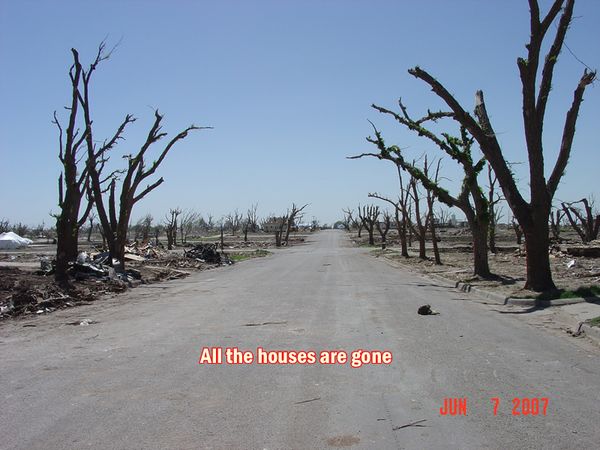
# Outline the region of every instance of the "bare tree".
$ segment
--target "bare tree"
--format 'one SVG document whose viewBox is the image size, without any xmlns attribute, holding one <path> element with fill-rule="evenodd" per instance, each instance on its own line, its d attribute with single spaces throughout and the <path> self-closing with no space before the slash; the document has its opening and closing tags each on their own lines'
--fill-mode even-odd
<svg viewBox="0 0 600 450">
<path fill-rule="evenodd" d="M 13 232 L 20 236 L 24 236 L 29 235 L 31 231 L 30 227 L 26 224 L 21 222 L 19 222 L 13 225 Z"/>
<path fill-rule="evenodd" d="M 598 238 L 598 236 L 600 229 L 600 214 L 593 212 L 593 204 L 594 203 L 585 198 L 584 198 L 578 201 L 569 203 L 562 202 L 563 211 L 572 227 L 576 231 L 583 243 L 587 243 Z M 573 205 L 581 203 L 583 207 L 583 211 Z"/>
<path fill-rule="evenodd" d="M 278 217 L 272 214 L 271 214 L 262 221 L 261 226 L 264 232 L 273 232 L 275 236 L 275 241 L 276 247 L 281 247 L 285 229 L 286 229 L 288 222 L 288 215 Z"/>
<path fill-rule="evenodd" d="M 369 245 L 374 245 L 374 231 L 376 223 L 378 223 L 380 214 L 379 207 L 374 205 L 363 206 L 361 210 L 360 204 L 358 210 L 359 217 L 364 227 L 367 231 L 369 236 Z"/>
<path fill-rule="evenodd" d="M 303 205 L 302 207 L 298 207 L 294 202 L 290 211 L 286 214 L 287 220 L 285 236 L 284 242 L 287 246 L 289 241 L 289 236 L 292 228 L 296 225 L 296 221 L 300 221 L 302 216 L 301 213 L 308 205 L 308 204 Z"/>
<path fill-rule="evenodd" d="M 6 219 L 2 219 L 1 221 L 0 219 L 0 233 L 4 233 L 9 231 L 11 230 L 10 221 Z"/>
<path fill-rule="evenodd" d="M 243 215 L 236 209 L 233 213 L 229 213 L 225 218 L 225 222 L 224 227 L 230 231 L 232 236 L 235 236 L 236 232 L 240 229 L 243 219 Z"/>
<path fill-rule="evenodd" d="M 148 242 L 149 238 L 150 238 L 150 234 L 152 227 L 152 223 L 154 219 L 152 215 L 151 214 L 147 214 L 138 222 L 140 226 L 141 236 L 142 242 Z"/>
<path fill-rule="evenodd" d="M 282 238 L 284 230 L 285 229 L 287 229 L 287 225 L 289 220 L 289 216 L 285 216 L 281 217 L 276 228 L 275 233 L 276 247 L 281 247 L 282 245 Z"/>
<path fill-rule="evenodd" d="M 425 260 L 427 259 L 426 250 L 426 239 L 429 217 L 428 215 L 422 216 L 420 211 L 421 199 L 421 193 L 418 188 L 418 179 L 414 176 L 412 176 L 408 187 L 413 207 L 414 205 L 414 219 L 412 229 L 413 234 L 415 235 L 419 243 L 419 258 Z"/>
<path fill-rule="evenodd" d="M 177 231 L 178 227 L 178 218 L 182 211 L 180 208 L 172 208 L 169 212 L 165 217 L 164 225 L 167 236 L 167 246 L 168 250 L 172 250 L 174 244 L 176 244 Z"/>
<path fill-rule="evenodd" d="M 391 225 L 391 218 L 390 214 L 387 210 L 382 213 L 382 220 L 377 220 L 376 227 L 381 237 L 381 245 L 383 250 L 385 250 L 387 246 L 387 235 L 390 229 Z"/>
<path fill-rule="evenodd" d="M 69 71 L 71 86 L 71 101 L 70 106 L 66 108 L 69 112 L 68 124 L 64 130 L 55 111 L 53 122 L 57 127 L 59 132 L 59 159 L 62 166 L 62 170 L 58 180 L 58 204 L 60 211 L 56 216 L 57 243 L 55 277 L 57 281 L 64 283 L 68 281 L 68 264 L 76 259 L 78 251 L 78 241 L 79 229 L 84 223 L 93 206 L 93 201 L 90 194 L 89 175 L 85 162 L 81 163 L 82 158 L 79 153 L 88 133 L 87 127 L 82 134 L 77 127 L 79 110 L 79 92 L 80 86 L 85 77 L 85 73 L 80 62 L 77 50 L 71 49 L 74 61 Z M 81 203 L 85 197 L 87 202 L 81 213 Z M 100 51 L 93 66 L 95 66 L 101 59 Z"/>
<path fill-rule="evenodd" d="M 433 190 L 427 190 L 427 194 L 426 198 L 428 207 L 428 213 L 427 218 L 432 240 L 432 245 L 434 256 L 434 261 L 436 265 L 442 265 L 438 244 L 438 240 L 436 232 L 436 224 L 434 210 L 435 196 Z M 438 159 L 435 174 L 433 178 L 433 181 L 437 186 L 439 182 L 439 174 L 441 159 Z M 425 159 L 423 173 L 429 179 L 429 167 L 426 156 Z"/>
<path fill-rule="evenodd" d="M 560 242 L 561 240 L 560 236 L 562 223 L 564 216 L 565 218 L 565 212 L 557 208 L 550 212 L 550 228 L 552 233 L 552 237 L 555 241 Z"/>
<path fill-rule="evenodd" d="M 319 221 L 316 217 L 313 216 L 311 223 L 311 233 L 320 229 L 321 225 Z"/>
<path fill-rule="evenodd" d="M 111 257 L 119 262 L 118 269 L 122 270 L 124 266 L 124 250 L 127 238 L 127 229 L 134 205 L 165 181 L 162 177 L 147 186 L 138 193 L 139 186 L 154 174 L 168 153 L 177 142 L 185 138 L 191 130 L 201 129 L 193 125 L 180 132 L 167 143 L 155 161 L 146 168 L 145 160 L 147 149 L 168 134 L 161 132 L 161 122 L 164 117 L 155 110 L 155 119 L 147 138 L 136 155 L 128 157 L 128 164 L 121 186 L 118 207 L 116 197 L 117 176 L 113 175 L 109 181 L 109 191 L 108 200 L 103 197 L 101 173 L 102 163 L 99 158 L 106 160 L 106 151 L 114 145 L 109 142 L 96 151 L 91 136 L 91 121 L 86 113 L 86 120 L 89 129 L 88 138 L 88 165 L 95 203 L 101 223 L 106 235 L 109 250 Z M 83 110 L 88 110 L 87 84 L 84 84 L 84 94 L 82 102 L 85 106 Z M 117 140 L 125 125 L 132 121 L 131 116 L 127 116 L 116 135 Z"/>
<path fill-rule="evenodd" d="M 220 244 L 221 250 L 223 253 L 224 249 L 224 221 L 225 220 L 221 219 L 220 224 Z"/>
<path fill-rule="evenodd" d="M 206 222 L 207 230 L 208 231 L 214 230 L 215 226 L 214 218 L 212 214 L 209 214 L 208 213 Z"/>
<path fill-rule="evenodd" d="M 403 103 L 399 100 L 400 114 L 376 105 L 371 105 L 379 112 L 389 115 L 406 128 L 427 139 L 460 164 L 464 174 L 460 194 L 453 196 L 433 178 L 427 175 L 412 162 L 412 164 L 405 159 L 401 148 L 395 145 L 387 146 L 379 130 L 372 124 L 376 138 L 368 137 L 367 141 L 377 146 L 379 153 L 365 153 L 349 158 L 353 159 L 369 156 L 384 160 L 389 160 L 406 171 L 444 204 L 457 207 L 463 211 L 469 224 L 473 239 L 474 274 L 484 278 L 492 277 L 489 267 L 488 254 L 489 206 L 487 200 L 478 183 L 478 177 L 486 162 L 485 157 L 474 160 L 472 151 L 473 139 L 468 133 L 465 127 L 460 126 L 460 138 L 446 133 L 438 135 L 424 126 L 428 123 L 436 122 L 442 119 L 454 117 L 454 113 L 441 111 L 437 112 L 428 111 L 426 115 L 417 119 L 412 119 Z M 419 257 L 426 260 L 425 236 L 428 223 L 421 218 L 419 197 L 415 179 L 409 185 L 415 207 L 415 226 L 412 230 L 419 240 Z"/>
<path fill-rule="evenodd" d="M 193 231 L 196 226 L 199 217 L 198 213 L 192 210 L 187 210 L 182 213 L 181 219 L 179 224 L 180 238 L 181 244 L 184 245 L 187 243 L 187 238 Z"/>
<path fill-rule="evenodd" d="M 565 37 L 573 16 L 574 0 L 554 0 L 545 16 L 541 19 L 538 0 L 529 0 L 530 16 L 530 41 L 526 46 L 528 56 L 517 60 L 522 87 L 523 119 L 529 164 L 529 203 L 522 195 L 506 160 L 488 115 L 483 93 L 477 90 L 475 104 L 475 118 L 468 113 L 445 87 L 426 71 L 418 67 L 409 70 L 410 74 L 428 84 L 436 95 L 443 100 L 453 112 L 454 118 L 474 137 L 497 176 L 505 198 L 524 233 L 527 258 L 527 271 L 526 288 L 536 291 L 543 291 L 555 289 L 549 262 L 549 216 L 553 198 L 566 168 L 571 151 L 579 109 L 586 89 L 596 78 L 596 72 L 585 69 L 574 91 L 572 104 L 566 114 L 558 156 L 548 179 L 545 174 L 543 139 L 543 127 L 547 103 L 552 86 L 554 69 L 563 45 Z M 559 17 L 554 38 L 549 46 L 542 46 L 547 34 L 557 17 Z M 541 58 L 542 48 L 548 48 L 545 57 Z"/>
<path fill-rule="evenodd" d="M 445 226 L 449 226 L 451 217 L 449 208 L 441 207 L 437 210 L 436 216 L 439 220 L 439 224 Z"/>
<path fill-rule="evenodd" d="M 349 208 L 345 208 L 347 209 L 341 209 L 344 214 L 343 225 L 345 229 L 345 230 L 349 232 L 354 227 L 354 223 L 355 221 L 353 217 L 354 211 Z"/>
<path fill-rule="evenodd" d="M 91 242 L 91 239 L 94 228 L 95 222 L 97 218 L 97 215 L 93 211 L 89 214 L 88 219 L 89 225 L 88 229 L 87 238 L 87 242 Z"/>
<path fill-rule="evenodd" d="M 408 238 L 407 234 L 413 226 L 411 219 L 410 208 L 410 191 L 404 184 L 402 173 L 404 172 L 401 167 L 397 165 L 397 170 L 398 174 L 400 191 L 397 201 L 394 201 L 387 197 L 385 197 L 376 193 L 369 193 L 369 197 L 380 199 L 394 206 L 395 212 L 395 222 L 401 245 L 401 255 L 407 258 L 409 257 L 408 248 Z"/>
<path fill-rule="evenodd" d="M 497 178 L 494 173 L 491 165 L 487 163 L 488 185 L 488 197 L 487 197 L 489 213 L 489 248 L 490 252 L 495 253 L 497 252 L 496 243 L 496 226 L 500 218 L 500 210 L 497 210 L 496 206 L 503 198 L 496 192 L 497 188 Z"/>
<path fill-rule="evenodd" d="M 154 174 L 168 153 L 177 142 L 187 137 L 189 132 L 200 128 L 192 125 L 178 134 L 168 142 L 155 161 L 147 168 L 145 162 L 146 152 L 155 143 L 167 135 L 161 131 L 162 114 L 155 110 L 155 119 L 146 139 L 137 154 L 127 156 L 128 164 L 126 169 L 113 172 L 103 178 L 102 171 L 109 158 L 108 154 L 122 137 L 125 127 L 136 120 L 130 114 L 126 116 L 112 137 L 97 146 L 94 140 L 91 115 L 90 86 L 92 76 L 99 63 L 107 59 L 111 54 L 105 50 L 105 43 L 101 42 L 94 62 L 86 70 L 81 66 L 76 49 L 72 50 L 74 58 L 74 72 L 77 76 L 77 82 L 73 81 L 73 95 L 83 112 L 85 131 L 76 142 L 80 144 L 85 142 L 87 149 L 86 176 L 89 176 L 89 184 L 111 257 L 109 261 L 118 260 L 117 269 L 122 270 L 124 266 L 124 251 L 130 218 L 134 205 L 163 182 L 162 177 L 138 191 L 141 184 Z M 117 206 L 117 183 L 120 175 L 124 175 L 120 188 L 119 202 Z M 108 191 L 108 198 L 103 197 Z"/>
<path fill-rule="evenodd" d="M 517 245 L 521 245 L 522 243 L 523 231 L 519 223 L 516 221 L 514 217 L 511 220 L 511 225 L 515 233 Z"/>
<path fill-rule="evenodd" d="M 253 204 L 247 211 L 245 219 L 243 220 L 242 229 L 244 236 L 244 242 L 248 242 L 247 241 L 248 232 L 256 232 L 258 229 L 258 219 L 257 212 L 258 204 Z"/>
<path fill-rule="evenodd" d="M 158 224 L 153 227 L 152 228 L 153 233 L 155 241 L 155 245 L 158 246 L 160 245 L 159 237 L 162 232 L 164 228 L 164 226 L 160 224 Z"/>
</svg>

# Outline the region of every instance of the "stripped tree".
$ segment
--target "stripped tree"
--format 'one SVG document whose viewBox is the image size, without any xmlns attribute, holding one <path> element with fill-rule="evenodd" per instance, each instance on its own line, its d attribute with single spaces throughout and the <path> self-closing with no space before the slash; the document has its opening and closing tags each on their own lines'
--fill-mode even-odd
<svg viewBox="0 0 600 450">
<path fill-rule="evenodd" d="M 578 201 L 569 203 L 563 202 L 562 206 L 564 213 L 572 227 L 580 237 L 583 243 L 587 243 L 598 238 L 598 236 L 600 229 L 600 214 L 593 212 L 593 201 L 592 203 L 585 198 Z M 575 206 L 579 203 L 581 203 L 583 207 L 583 211 Z"/>
<path fill-rule="evenodd" d="M 410 192 L 404 184 L 402 175 L 403 171 L 401 167 L 397 165 L 398 172 L 400 191 L 397 201 L 394 201 L 389 198 L 376 193 L 369 193 L 369 197 L 382 200 L 394 206 L 395 214 L 395 222 L 401 246 L 401 256 L 408 258 L 409 257 L 408 248 L 408 240 L 407 233 L 413 226 L 410 215 Z"/>
<path fill-rule="evenodd" d="M 82 156 L 79 152 L 83 147 L 87 134 L 86 128 L 82 134 L 77 127 L 79 110 L 79 90 L 84 74 L 77 50 L 71 49 L 74 61 L 69 71 L 69 76 L 71 84 L 71 102 L 69 107 L 65 107 L 69 112 L 69 118 L 65 130 L 61 125 L 55 110 L 53 122 L 57 127 L 59 132 L 59 159 L 62 166 L 62 170 L 58 180 L 58 205 L 61 211 L 55 215 L 56 221 L 57 241 L 55 279 L 64 284 L 68 279 L 68 264 L 77 258 L 79 229 L 85 222 L 93 206 L 93 200 L 90 194 L 89 175 L 85 162 L 81 163 Z M 81 212 L 81 203 L 84 199 L 87 203 Z"/>
<path fill-rule="evenodd" d="M 191 125 L 173 137 L 149 166 L 146 165 L 147 152 L 151 146 L 166 136 L 161 127 L 163 116 L 155 109 L 153 124 L 145 141 L 135 155 L 127 155 L 128 165 L 124 170 L 117 170 L 104 177 L 102 171 L 109 158 L 109 153 L 120 140 L 126 127 L 137 119 L 128 113 L 112 137 L 98 146 L 94 140 L 91 113 L 90 86 L 92 76 L 99 63 L 110 56 L 110 52 L 106 52 L 105 43 L 101 42 L 95 59 L 88 69 L 83 69 L 78 59 L 76 50 L 72 50 L 74 57 L 74 64 L 81 75 L 81 82 L 75 89 L 79 104 L 84 113 L 85 131 L 84 135 L 87 148 L 87 169 L 94 201 L 107 243 L 110 256 L 109 261 L 118 260 L 117 269 L 122 270 L 124 266 L 124 251 L 127 238 L 127 232 L 134 205 L 165 181 L 162 177 L 148 185 L 140 191 L 141 186 L 154 174 L 169 152 L 177 142 L 187 137 L 189 132 L 201 128 Z M 120 186 L 120 192 L 117 205 L 117 182 L 121 180 L 119 176 L 123 176 Z M 108 191 L 108 197 L 103 196 Z"/>
<path fill-rule="evenodd" d="M 496 243 L 496 227 L 498 222 L 501 217 L 501 211 L 495 207 L 503 199 L 497 192 L 497 179 L 490 164 L 487 164 L 488 174 L 488 198 L 487 196 L 489 211 L 489 248 L 490 252 L 495 253 L 497 252 Z"/>
<path fill-rule="evenodd" d="M 258 204 L 256 203 L 251 206 L 247 211 L 245 219 L 243 220 L 242 229 L 244 236 L 244 242 L 247 242 L 248 232 L 256 232 L 258 229 L 258 217 L 257 212 Z"/>
<path fill-rule="evenodd" d="M 543 291 L 555 289 L 549 262 L 549 217 L 553 198 L 565 171 L 571 152 L 577 119 L 585 90 L 596 78 L 596 72 L 585 69 L 575 88 L 571 105 L 565 116 L 563 131 L 557 158 L 548 179 L 546 180 L 543 139 L 543 128 L 547 103 L 551 89 L 555 66 L 563 46 L 565 37 L 573 16 L 574 0 L 554 0 L 546 15 L 541 19 L 538 0 L 529 0 L 530 16 L 530 40 L 526 46 L 527 56 L 517 60 L 522 87 L 523 119 L 529 166 L 529 202 L 525 200 L 510 169 L 489 118 L 483 92 L 476 91 L 474 118 L 442 84 L 426 71 L 418 67 L 409 70 L 410 74 L 428 84 L 436 95 L 443 100 L 453 113 L 453 117 L 472 135 L 496 173 L 505 198 L 525 235 L 527 274 L 525 288 L 537 291 Z M 543 44 L 552 24 L 558 18 L 555 34 L 550 45 L 546 47 Z M 541 54 L 543 47 L 549 48 L 544 58 Z"/>
<path fill-rule="evenodd" d="M 381 238 L 381 243 L 382 249 L 386 250 L 387 242 L 387 235 L 390 229 L 391 225 L 391 216 L 387 210 L 383 212 L 381 222 L 379 219 L 376 223 L 376 226 Z"/>
<path fill-rule="evenodd" d="M 418 187 L 418 180 L 413 175 L 409 182 L 408 188 L 411 199 L 411 207 L 414 207 L 414 217 L 413 226 L 411 227 L 412 233 L 417 239 L 419 243 L 419 258 L 425 260 L 427 259 L 426 250 L 426 239 L 429 215 L 421 216 L 421 192 Z"/>
<path fill-rule="evenodd" d="M 355 217 L 353 209 L 347 208 L 343 210 L 343 211 L 346 216 L 347 220 L 349 223 L 349 232 L 352 228 L 356 228 L 358 233 L 358 238 L 360 238 L 362 233 L 363 225 L 362 221 L 359 217 Z M 357 215 L 360 216 L 360 205 L 359 207 Z"/>
<path fill-rule="evenodd" d="M 550 217 L 550 228 L 552 235 L 552 239 L 558 242 L 562 241 L 560 236 L 562 223 L 562 222 L 565 215 L 564 211 L 560 209 L 556 208 L 557 209 L 551 210 Z"/>
<path fill-rule="evenodd" d="M 292 228 L 296 225 L 296 221 L 300 220 L 302 216 L 301 213 L 308 205 L 308 204 L 303 205 L 302 207 L 298 207 L 294 202 L 290 211 L 289 209 L 286 215 L 287 219 L 285 235 L 284 241 L 287 246 L 289 241 L 289 236 Z"/>
<path fill-rule="evenodd" d="M 345 230 L 349 232 L 350 232 L 354 225 L 353 211 L 351 209 L 347 208 L 348 209 L 342 209 L 343 213 L 344 213 L 344 217 L 342 222 Z"/>
<path fill-rule="evenodd" d="M 165 231 L 167 235 L 167 249 L 172 250 L 174 245 L 176 245 L 177 232 L 178 226 L 178 218 L 182 211 L 179 207 L 175 208 L 171 208 L 168 214 L 165 215 L 165 220 L 164 225 Z"/>
<path fill-rule="evenodd" d="M 195 230 L 198 223 L 199 214 L 191 209 L 183 212 L 179 225 L 180 241 L 182 245 L 186 245 L 188 236 Z"/>
<path fill-rule="evenodd" d="M 139 191 L 141 184 L 154 174 L 169 152 L 177 142 L 185 138 L 191 130 L 201 129 L 193 125 L 188 127 L 173 137 L 165 146 L 157 158 L 148 167 L 145 160 L 148 149 L 155 143 L 168 134 L 161 131 L 161 124 L 163 117 L 156 109 L 154 122 L 146 139 L 137 154 L 128 157 L 128 165 L 120 186 L 119 202 L 117 206 L 116 191 L 118 178 L 113 174 L 109 180 L 108 198 L 103 198 L 102 189 L 101 167 L 103 163 L 99 159 L 107 160 L 106 151 L 113 145 L 103 146 L 97 151 L 92 143 L 91 120 L 87 123 L 90 129 L 88 136 L 88 164 L 95 203 L 102 226 L 104 228 L 111 257 L 119 261 L 118 268 L 122 270 L 124 266 L 124 250 L 127 238 L 127 229 L 134 205 L 165 181 L 162 177 L 146 186 Z M 130 115 L 122 122 L 121 129 L 132 120 Z M 87 87 L 83 99 L 83 104 L 88 105 Z M 120 137 L 120 132 L 115 136 Z"/>
<path fill-rule="evenodd" d="M 458 195 L 453 196 L 425 171 L 417 167 L 414 162 L 410 163 L 404 158 L 401 148 L 395 145 L 387 146 L 379 130 L 373 125 L 375 137 L 367 137 L 368 141 L 376 145 L 380 153 L 365 153 L 350 158 L 358 158 L 369 156 L 384 160 L 388 160 L 405 170 L 443 203 L 449 206 L 455 206 L 463 211 L 469 224 L 473 240 L 474 274 L 484 278 L 492 277 L 489 267 L 488 256 L 488 243 L 489 211 L 487 199 L 478 183 L 478 176 L 485 165 L 485 157 L 475 161 L 472 154 L 473 140 L 463 126 L 460 130 L 460 139 L 444 132 L 441 137 L 423 126 L 428 122 L 454 116 L 449 112 L 429 112 L 424 117 L 415 120 L 411 118 L 405 106 L 399 101 L 401 114 L 375 105 L 372 107 L 380 112 L 393 116 L 398 122 L 419 135 L 428 139 L 462 166 L 464 174 L 461 190 Z M 420 246 L 420 257 L 424 259 L 424 243 L 423 234 L 427 227 L 421 222 L 418 198 L 413 198 L 415 206 L 417 229 Z M 410 187 L 413 197 L 417 196 L 416 184 L 414 180 Z"/>
<path fill-rule="evenodd" d="M 374 205 L 363 206 L 361 210 L 360 204 L 358 210 L 359 217 L 364 227 L 367 231 L 369 236 L 369 245 L 374 245 L 374 236 L 375 224 L 378 223 L 380 214 L 379 207 Z"/>
<path fill-rule="evenodd" d="M 434 256 L 434 261 L 436 265 L 441 265 L 442 263 L 438 246 L 438 240 L 436 232 L 436 224 L 434 210 L 435 196 L 432 190 L 427 190 L 426 201 L 427 199 L 428 213 L 427 218 L 432 241 L 432 245 Z M 433 180 L 433 182 L 437 185 L 439 181 L 439 174 L 441 159 L 438 159 L 435 174 Z M 429 178 L 429 167 L 426 156 L 425 160 L 423 172 L 425 176 Z"/>
</svg>

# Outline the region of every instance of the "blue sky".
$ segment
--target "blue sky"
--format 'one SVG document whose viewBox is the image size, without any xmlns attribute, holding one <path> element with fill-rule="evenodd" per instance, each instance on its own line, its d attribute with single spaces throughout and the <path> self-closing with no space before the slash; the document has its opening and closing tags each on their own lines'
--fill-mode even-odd
<svg viewBox="0 0 600 450">
<path fill-rule="evenodd" d="M 0 154 L 1 218 L 28 223 L 53 222 L 48 212 L 56 210 L 58 164 L 57 132 L 51 121 L 54 109 L 65 119 L 69 90 L 70 47 L 78 48 L 83 61 L 90 62 L 100 41 L 106 38 L 109 45 L 121 42 L 111 58 L 99 67 L 93 85 L 95 136 L 100 139 L 111 134 L 127 112 L 138 118 L 114 153 L 113 162 L 122 162 L 120 155 L 137 151 L 151 125 L 153 107 L 165 113 L 164 130 L 174 134 L 191 123 L 215 128 L 194 133 L 172 151 L 159 171 L 166 182 L 135 207 L 134 219 L 148 213 L 161 220 L 170 207 L 192 208 L 217 218 L 237 208 L 242 211 L 258 201 L 260 215 L 283 212 L 292 203 L 311 203 L 306 215 L 329 223 L 341 217 L 341 208 L 368 202 L 368 191 L 394 195 L 398 187 L 393 165 L 375 160 L 346 161 L 346 156 L 372 150 L 364 138 L 372 133 L 367 118 L 380 127 L 388 143 L 407 147 L 407 155 L 441 154 L 370 108 L 371 102 L 393 108 L 400 96 L 415 116 L 442 105 L 423 83 L 408 75 L 406 70 L 418 64 L 434 75 L 469 109 L 473 107 L 475 90 L 483 88 L 493 124 L 509 161 L 526 161 L 516 58 L 524 55 L 528 34 L 528 9 L 526 0 L 486 1 L 219 1 L 0 1 Z M 582 106 L 570 164 L 556 197 L 571 201 L 593 193 L 600 202 L 597 179 L 600 159 L 596 129 L 600 115 L 600 93 L 597 85 L 589 87 Z M 557 67 L 545 128 L 547 173 L 555 158 L 566 111 L 584 67 L 565 48 Z M 576 56 L 594 69 L 600 67 L 600 1 L 578 1 L 567 43 Z M 447 157 L 443 162 L 447 186 L 452 188 L 461 173 Z M 521 186 L 527 187 L 526 165 L 516 166 Z M 540 1 L 545 12 L 550 2 Z"/>
</svg>

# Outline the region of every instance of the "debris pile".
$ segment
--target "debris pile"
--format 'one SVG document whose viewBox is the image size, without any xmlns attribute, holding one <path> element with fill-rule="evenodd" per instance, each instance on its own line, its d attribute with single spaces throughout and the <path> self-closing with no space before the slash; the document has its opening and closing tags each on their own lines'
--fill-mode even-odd
<svg viewBox="0 0 600 450">
<path fill-rule="evenodd" d="M 12 267 L 0 267 L 0 317 L 24 314 L 41 314 L 51 312 L 60 308 L 71 307 L 81 303 L 93 300 L 98 292 L 93 293 L 89 286 L 85 285 L 79 286 L 66 290 L 60 287 L 49 277 L 31 274 Z"/>
<path fill-rule="evenodd" d="M 125 247 L 125 259 L 129 259 L 131 260 L 138 261 L 146 259 L 156 259 L 161 258 L 165 256 L 165 251 L 151 243 L 141 245 L 136 242 L 133 244 Z"/>
<path fill-rule="evenodd" d="M 124 282 L 131 285 L 134 280 L 141 280 L 141 273 L 137 270 L 129 268 L 123 272 L 116 272 L 114 268 L 108 265 L 109 253 L 107 252 L 97 253 L 93 258 L 86 252 L 80 252 L 75 261 L 71 263 L 68 272 L 75 280 L 80 281 L 86 280 L 91 278 L 98 279 L 103 281 Z M 35 274 L 42 275 L 48 276 L 53 274 L 55 270 L 55 260 L 50 260 L 45 258 L 40 260 L 40 269 Z"/>
<path fill-rule="evenodd" d="M 32 255 L 41 265 L 34 273 L 13 267 L 0 266 L 0 318 L 25 314 L 42 314 L 92 301 L 104 294 L 122 292 L 138 284 L 185 278 L 195 270 L 203 270 L 220 265 L 234 264 L 228 255 L 219 251 L 218 244 L 198 244 L 183 253 L 166 251 L 157 246 L 136 243 L 126 247 L 124 257 L 126 270 L 122 272 L 115 270 L 118 262 L 114 259 L 111 264 L 109 252 L 103 251 L 80 252 L 75 260 L 69 263 L 69 273 L 72 283 L 64 285 L 55 282 L 53 275 L 56 269 L 56 261 L 49 255 Z"/>
<path fill-rule="evenodd" d="M 232 264 L 232 260 L 224 253 L 223 254 L 219 253 L 217 243 L 212 244 L 208 243 L 200 243 L 189 250 L 184 252 L 184 257 L 194 259 L 200 262 L 203 262 L 217 264 Z"/>
</svg>

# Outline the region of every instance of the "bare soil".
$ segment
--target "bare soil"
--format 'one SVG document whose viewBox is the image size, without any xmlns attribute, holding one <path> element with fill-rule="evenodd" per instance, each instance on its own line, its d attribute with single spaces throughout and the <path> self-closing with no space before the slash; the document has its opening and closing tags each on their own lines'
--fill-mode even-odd
<svg viewBox="0 0 600 450">
<path fill-rule="evenodd" d="M 514 233 L 509 229 L 498 229 L 497 244 L 498 252 L 488 254 L 491 271 L 499 278 L 495 280 L 484 280 L 473 276 L 473 262 L 469 229 L 447 228 L 438 230 L 439 243 L 442 265 L 436 265 L 433 260 L 433 252 L 428 241 L 428 260 L 421 260 L 418 256 L 418 242 L 414 241 L 409 251 L 410 258 L 401 257 L 397 235 L 388 236 L 387 250 L 381 250 L 381 244 L 373 246 L 373 254 L 403 265 L 423 274 L 436 274 L 454 281 L 467 282 L 472 285 L 491 289 L 506 296 L 516 295 L 521 297 L 536 294 L 524 290 L 526 271 L 526 254 L 523 246 L 518 246 Z M 563 234 L 561 242 L 553 246 L 550 253 L 551 267 L 555 283 L 559 289 L 575 289 L 600 283 L 600 258 L 573 256 L 567 253 L 568 248 L 581 246 L 575 235 L 567 232 Z M 363 246 L 368 245 L 368 235 L 363 231 L 360 239 L 354 231 L 350 238 L 358 245 Z"/>
</svg>

